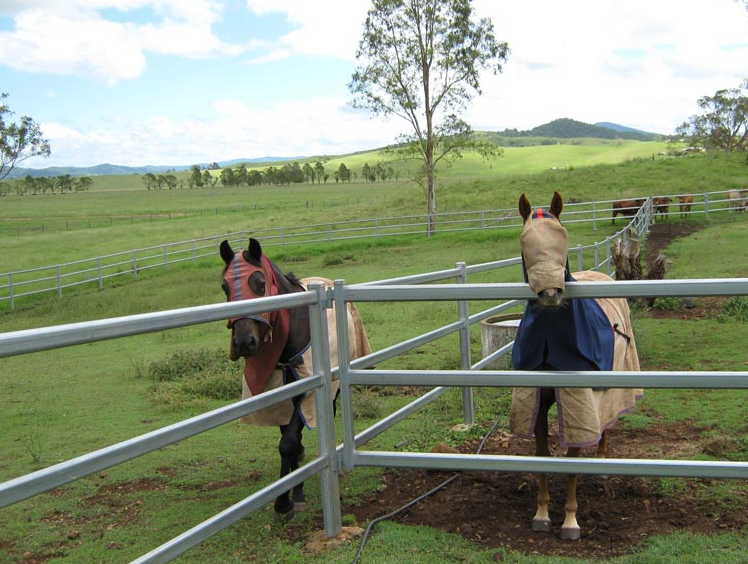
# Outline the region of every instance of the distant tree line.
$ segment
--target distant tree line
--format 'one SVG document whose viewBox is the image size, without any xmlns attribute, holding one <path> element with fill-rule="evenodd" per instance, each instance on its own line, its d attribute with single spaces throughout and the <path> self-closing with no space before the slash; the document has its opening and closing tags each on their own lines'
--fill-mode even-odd
<svg viewBox="0 0 748 564">
<path fill-rule="evenodd" d="M 212 174 L 210 170 L 217 170 L 215 162 L 203 170 L 199 165 L 193 165 L 186 180 L 181 180 L 174 174 L 160 174 L 148 173 L 143 176 L 143 182 L 147 190 L 177 189 L 185 187 L 191 189 L 212 188 L 220 183 L 224 187 L 245 187 L 263 185 L 318 184 L 327 183 L 332 176 L 336 183 L 356 181 L 359 175 L 342 163 L 330 175 L 323 162 L 318 161 L 313 164 L 306 163 L 302 166 L 298 162 L 288 163 L 278 167 L 270 166 L 264 170 L 250 169 L 243 163 L 235 167 L 224 167 L 218 175 Z M 392 166 L 380 161 L 374 165 L 364 164 L 359 177 L 368 182 L 385 181 L 398 178 L 397 174 Z"/>
<path fill-rule="evenodd" d="M 18 195 L 35 195 L 75 193 L 89 191 L 93 183 L 92 177 L 71 177 L 71 175 L 66 175 L 51 177 L 33 177 L 28 175 L 22 180 L 17 180 L 0 183 L 0 195 L 7 195 L 14 191 Z"/>
</svg>

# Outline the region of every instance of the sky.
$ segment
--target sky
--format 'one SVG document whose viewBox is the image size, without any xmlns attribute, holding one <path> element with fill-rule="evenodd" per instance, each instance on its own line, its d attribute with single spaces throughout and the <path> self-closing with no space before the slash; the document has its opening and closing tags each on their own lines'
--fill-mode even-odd
<svg viewBox="0 0 748 564">
<path fill-rule="evenodd" d="M 370 0 L 0 0 L 0 89 L 16 118 L 31 115 L 51 144 L 51 157 L 24 160 L 22 167 L 117 165 L 187 165 L 243 158 L 339 155 L 388 145 L 411 127 L 400 118 L 385 119 L 352 107 L 348 86 L 356 66 L 356 52 Z M 748 75 L 748 9 L 742 0 L 472 0 L 476 16 L 491 18 L 497 40 L 508 42 L 510 53 L 502 73 L 481 75 L 482 95 L 475 97 L 462 116 L 476 131 L 527 130 L 560 117 L 590 123 L 605 121 L 666 135 L 698 111 L 697 100 L 721 89 L 738 87 Z"/>
</svg>

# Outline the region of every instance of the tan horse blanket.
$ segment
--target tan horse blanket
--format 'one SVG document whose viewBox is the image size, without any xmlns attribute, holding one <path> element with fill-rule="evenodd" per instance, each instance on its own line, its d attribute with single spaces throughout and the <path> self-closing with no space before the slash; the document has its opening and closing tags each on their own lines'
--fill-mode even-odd
<svg viewBox="0 0 748 564">
<path fill-rule="evenodd" d="M 372 352 L 368 338 L 360 315 L 355 305 L 349 302 L 347 305 L 349 353 L 351 360 L 366 356 Z M 267 426 L 275 426 L 288 424 L 293 414 L 293 404 L 290 399 L 241 418 L 244 423 Z M 338 351 L 335 308 L 334 304 L 327 312 L 329 346 L 330 350 L 330 364 L 333 368 L 338 366 Z M 306 425 L 311 428 L 316 427 L 316 413 L 314 393 L 310 392 L 305 395 L 301 402 L 301 412 Z M 296 368 L 299 378 L 306 378 L 313 373 L 313 352 L 310 346 L 303 354 L 301 364 Z M 283 385 L 283 372 L 282 368 L 276 368 L 271 375 L 263 392 L 275 389 Z M 309 277 L 301 280 L 305 287 L 314 282 L 322 282 L 327 287 L 333 287 L 333 281 L 319 277 Z M 253 397 L 245 378 L 242 378 L 242 399 Z M 336 378 L 333 382 L 333 397 L 338 394 L 339 382 Z"/>
<path fill-rule="evenodd" d="M 643 396 L 643 389 L 628 389 L 556 388 L 555 393 L 558 412 L 558 431 L 559 443 L 563 448 L 592 446 L 598 443 L 603 432 L 614 424 L 619 416 L 633 409 L 637 400 Z M 611 328 L 616 327 L 614 343 L 613 371 L 638 371 L 640 367 L 628 306 L 624 298 L 605 298 L 596 300 L 610 321 Z M 529 438 L 533 436 L 540 403 L 539 388 L 514 388 L 510 416 L 510 428 L 514 434 Z M 572 274 L 575 280 L 582 281 L 596 280 L 611 281 L 607 275 L 593 271 L 584 271 Z"/>
</svg>

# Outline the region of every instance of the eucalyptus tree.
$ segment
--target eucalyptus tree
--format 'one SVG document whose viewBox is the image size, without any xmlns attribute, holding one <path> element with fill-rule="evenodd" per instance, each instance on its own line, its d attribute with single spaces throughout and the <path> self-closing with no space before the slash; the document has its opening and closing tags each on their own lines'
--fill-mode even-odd
<svg viewBox="0 0 748 564">
<path fill-rule="evenodd" d="M 29 116 L 22 116 L 17 124 L 7 121 L 15 114 L 6 103 L 7 93 L 0 92 L 0 181 L 7 177 L 17 164 L 31 157 L 38 156 L 47 157 L 51 154 L 50 143 L 43 138 L 40 126 Z"/>
<path fill-rule="evenodd" d="M 745 151 L 748 160 L 748 79 L 744 79 L 739 88 L 723 89 L 719 90 L 712 96 L 704 96 L 697 101 L 702 113 L 694 115 L 676 129 L 676 135 L 686 139 L 692 145 L 701 145 L 707 148 L 724 150 L 728 152 L 735 151 Z"/>
<path fill-rule="evenodd" d="M 368 109 L 376 115 L 398 116 L 411 125 L 412 133 L 400 136 L 398 145 L 393 150 L 420 161 L 421 167 L 415 179 L 425 188 L 428 211 L 428 234 L 434 233 L 436 206 L 435 183 L 435 168 L 440 161 L 448 162 L 461 156 L 461 150 L 475 149 L 485 156 L 498 156 L 502 151 L 494 144 L 476 139 L 470 126 L 458 116 L 477 93 L 481 94 L 480 75 L 485 69 L 498 75 L 509 54 L 508 44 L 496 39 L 491 19 L 475 17 L 470 0 L 372 0 L 356 55 L 358 65 L 349 84 L 354 107 Z"/>
<path fill-rule="evenodd" d="M 314 165 L 314 172 L 317 179 L 317 183 L 320 184 L 325 177 L 325 167 L 323 163 L 318 160 Z"/>
</svg>

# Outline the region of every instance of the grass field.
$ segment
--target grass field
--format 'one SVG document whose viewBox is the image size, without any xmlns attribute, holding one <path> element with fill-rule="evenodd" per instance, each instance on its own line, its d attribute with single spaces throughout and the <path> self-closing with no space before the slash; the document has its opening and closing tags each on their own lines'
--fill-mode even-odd
<svg viewBox="0 0 748 564">
<path fill-rule="evenodd" d="M 225 323 L 209 323 L 188 328 L 3 359 L 0 371 L 0 482 L 171 423 L 231 401 L 215 389 L 195 391 L 196 357 L 222 358 L 228 346 Z M 0 562 L 127 562 L 271 482 L 277 475 L 277 431 L 234 423 L 0 511 Z M 102 253 L 281 222 L 294 225 L 352 215 L 358 217 L 422 212 L 419 189 L 389 183 L 381 185 L 262 187 L 246 193 L 217 190 L 156 193 L 134 188 L 92 190 L 89 194 L 2 199 L 2 224 L 37 225 L 40 217 L 59 220 L 80 216 L 174 213 L 145 223 L 4 235 L 0 241 L 0 271 L 87 257 Z M 549 162 L 497 175 L 485 164 L 449 171 L 437 194 L 440 212 L 513 206 L 523 191 L 537 204 L 545 203 L 554 189 L 581 200 L 726 189 L 745 183 L 743 159 L 707 156 L 683 159 L 640 158 L 618 164 L 567 163 L 564 170 L 549 171 Z M 285 270 L 358 282 L 449 268 L 459 261 L 474 264 L 518 255 L 517 229 L 498 232 L 384 239 L 288 250 L 271 256 Z M 27 301 L 14 311 L 0 311 L 0 332 L 224 301 L 219 282 L 221 261 L 217 258 L 98 288 L 81 288 L 60 299 L 49 297 Z M 638 348 L 650 369 L 745 370 L 745 343 L 748 326 L 739 316 L 690 322 L 656 319 L 643 309 L 635 314 Z M 307 554 L 301 541 L 287 542 L 317 528 L 321 511 L 318 480 L 308 482 L 309 511 L 286 526 L 272 521 L 271 510 L 258 512 L 179 558 L 182 563 L 225 562 L 351 562 L 357 546 L 350 545 L 319 555 Z M 390 523 L 382 526 L 367 547 L 363 563 L 397 562 L 406 546 L 411 563 L 493 562 L 581 564 L 584 560 L 485 550 L 449 533 Z M 744 393 L 651 390 L 646 395 L 641 413 L 674 421 L 698 421 L 713 434 L 730 434 L 738 443 L 731 459 L 748 460 Z M 462 416 L 456 391 L 376 439 L 372 446 L 388 448 L 407 439 L 407 450 L 426 451 L 439 441 L 455 444 L 481 435 L 508 403 L 507 390 L 484 389 L 476 394 L 477 429 L 462 434 L 449 430 Z M 667 252 L 674 264 L 668 278 L 748 276 L 742 257 L 748 221 L 732 215 L 710 224 L 693 236 L 677 241 Z M 456 316 L 453 303 L 359 304 L 375 351 L 443 324 Z M 721 537 L 677 535 L 654 539 L 633 556 L 616 559 L 616 563 L 701 562 L 705 552 L 717 550 L 723 562 L 739 562 L 748 547 L 745 531 L 728 531 Z M 448 338 L 388 362 L 395 368 L 455 369 L 459 358 L 455 339 Z M 359 430 L 412 399 L 407 394 L 378 392 L 375 398 L 356 398 L 367 411 L 356 423 Z M 378 469 L 359 469 L 341 476 L 343 501 L 349 502 L 381 487 Z M 746 485 L 739 483 L 702 483 L 698 488 L 717 503 L 745 503 Z M 192 213 L 176 218 L 176 210 L 196 212 L 206 203 L 228 209 L 242 196 L 265 202 L 264 208 L 231 211 L 211 217 Z M 598 241 L 604 234 L 572 225 L 571 244 Z M 177 364 L 186 382 L 161 382 L 158 367 Z M 478 275 L 470 282 L 519 281 L 521 271 L 509 268 L 500 278 Z M 477 327 L 470 343 L 474 357 L 481 355 Z M 641 416 L 630 423 L 647 428 L 647 418 Z M 316 438 L 310 433 L 305 441 L 312 446 Z M 487 304 L 470 304 L 473 312 Z M 231 370 L 218 363 L 217 372 Z M 299 202 L 315 201 L 310 209 Z"/>
</svg>

